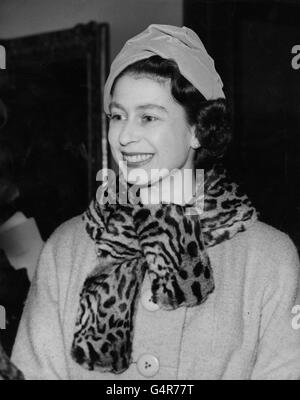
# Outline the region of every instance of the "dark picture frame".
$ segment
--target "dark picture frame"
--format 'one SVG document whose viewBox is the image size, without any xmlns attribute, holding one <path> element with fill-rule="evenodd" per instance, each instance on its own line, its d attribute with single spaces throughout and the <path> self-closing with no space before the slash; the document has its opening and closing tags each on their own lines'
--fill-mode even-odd
<svg viewBox="0 0 300 400">
<path fill-rule="evenodd" d="M 108 167 L 107 130 L 107 122 L 102 105 L 104 84 L 108 73 L 109 61 L 109 28 L 107 23 L 90 22 L 86 24 L 81 24 L 69 29 L 6 40 L 0 40 L 6 51 L 6 69 L 0 71 L 0 96 L 8 110 L 8 121 L 0 133 L 12 143 L 15 160 L 18 184 L 21 189 L 23 210 L 29 216 L 35 217 L 45 240 L 59 224 L 84 210 L 93 196 L 97 187 L 96 174 L 99 169 Z"/>
</svg>

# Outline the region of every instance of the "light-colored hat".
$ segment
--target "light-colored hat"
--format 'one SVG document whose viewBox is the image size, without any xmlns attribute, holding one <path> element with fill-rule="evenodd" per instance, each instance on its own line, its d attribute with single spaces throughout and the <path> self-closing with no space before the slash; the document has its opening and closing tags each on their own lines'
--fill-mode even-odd
<svg viewBox="0 0 300 400">
<path fill-rule="evenodd" d="M 149 58 L 154 55 L 158 55 L 166 59 L 173 59 L 177 64 L 182 75 L 199 90 L 204 97 L 208 100 L 225 97 L 224 93 L 222 89 L 223 85 L 222 81 L 215 68 L 213 59 L 208 55 L 203 44 L 197 34 L 192 30 L 186 27 L 179 27 L 168 25 L 162 25 L 152 24 L 144 31 L 126 42 L 124 46 L 111 65 L 110 73 L 106 82 L 104 90 L 104 108 L 105 112 L 109 113 L 109 105 L 111 98 L 111 89 L 115 79 L 126 67 L 140 60 Z"/>
</svg>

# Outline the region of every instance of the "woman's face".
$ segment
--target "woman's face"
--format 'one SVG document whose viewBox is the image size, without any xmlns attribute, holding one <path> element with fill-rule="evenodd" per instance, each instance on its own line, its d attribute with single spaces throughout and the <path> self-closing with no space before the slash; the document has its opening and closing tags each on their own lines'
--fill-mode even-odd
<svg viewBox="0 0 300 400">
<path fill-rule="evenodd" d="M 110 106 L 110 112 L 111 116 L 109 128 L 109 141 L 114 159 L 119 164 L 122 171 L 129 182 L 144 185 L 148 183 L 154 184 L 160 177 L 166 177 L 173 169 L 193 169 L 194 150 L 191 146 L 194 130 L 187 122 L 184 109 L 173 98 L 171 94 L 170 81 L 158 82 L 150 78 L 125 75 L 116 82 Z"/>
</svg>

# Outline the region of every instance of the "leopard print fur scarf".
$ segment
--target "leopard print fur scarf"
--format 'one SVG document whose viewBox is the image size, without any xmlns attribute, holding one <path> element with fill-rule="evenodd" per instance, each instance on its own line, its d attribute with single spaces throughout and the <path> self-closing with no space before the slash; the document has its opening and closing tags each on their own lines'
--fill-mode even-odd
<svg viewBox="0 0 300 400">
<path fill-rule="evenodd" d="M 152 300 L 164 309 L 171 310 L 182 306 L 191 307 L 203 303 L 214 289 L 213 273 L 206 249 L 232 237 L 250 226 L 257 218 L 257 213 L 246 195 L 242 193 L 237 185 L 227 179 L 225 170 L 220 166 L 216 166 L 205 173 L 204 194 L 204 212 L 197 214 L 186 212 L 189 205 L 181 206 L 173 204 L 145 205 L 119 204 L 100 204 L 95 199 L 84 214 L 87 234 L 94 240 L 99 263 L 85 280 L 81 293 L 71 353 L 74 360 L 86 369 L 107 372 L 120 373 L 130 367 L 136 311 L 144 277 L 147 272 L 152 284 Z M 196 194 L 200 184 L 196 182 Z"/>
</svg>

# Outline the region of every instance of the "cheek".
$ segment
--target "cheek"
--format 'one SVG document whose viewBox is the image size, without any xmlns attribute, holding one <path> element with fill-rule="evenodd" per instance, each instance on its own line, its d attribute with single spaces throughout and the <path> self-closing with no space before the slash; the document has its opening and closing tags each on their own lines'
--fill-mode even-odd
<svg viewBox="0 0 300 400">
<path fill-rule="evenodd" d="M 168 168 L 172 167 L 177 167 L 178 162 L 180 165 L 185 159 L 187 155 L 188 151 L 188 147 L 184 140 L 182 136 L 177 136 L 173 131 L 171 136 L 165 137 L 160 143 L 160 145 L 157 145 L 160 162 Z"/>
<path fill-rule="evenodd" d="M 110 128 L 109 127 L 108 136 L 108 141 L 112 149 L 113 148 L 116 146 L 117 142 L 117 135 L 116 130 L 114 130 Z"/>
<path fill-rule="evenodd" d="M 166 132 L 161 137 L 161 147 L 168 157 L 168 158 L 177 157 L 185 157 L 185 153 L 189 150 L 190 146 L 190 134 L 186 126 L 179 122 L 176 126 L 176 123 L 172 124 L 171 129 Z"/>
</svg>

